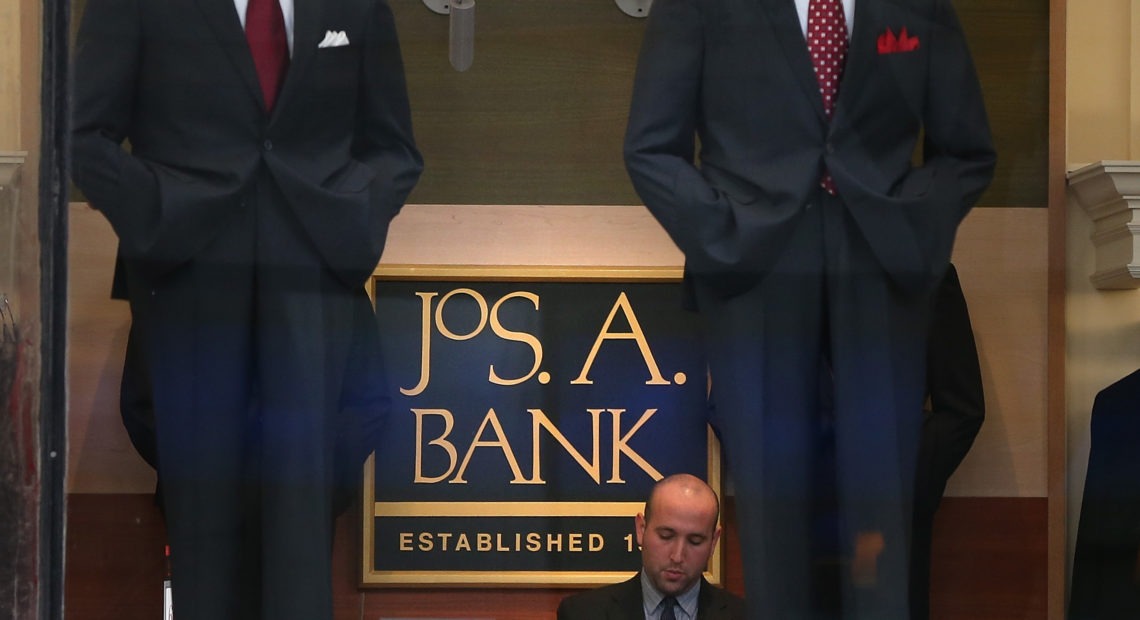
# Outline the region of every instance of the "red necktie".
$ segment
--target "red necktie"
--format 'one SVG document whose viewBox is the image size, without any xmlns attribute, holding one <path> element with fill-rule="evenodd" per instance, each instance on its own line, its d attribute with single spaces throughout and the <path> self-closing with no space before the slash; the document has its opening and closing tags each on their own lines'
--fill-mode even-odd
<svg viewBox="0 0 1140 620">
<path fill-rule="evenodd" d="M 283 14 L 278 0 L 249 0 L 246 15 L 245 32 L 257 72 L 265 103 L 267 112 L 271 112 L 289 63 L 288 46 Z"/>
<path fill-rule="evenodd" d="M 807 42 L 823 100 L 826 114 L 830 118 L 833 112 L 836 97 L 843 71 L 847 52 L 847 27 L 841 0 L 810 0 L 809 5 L 807 27 Z"/>
<path fill-rule="evenodd" d="M 810 0 L 808 9 L 807 32 L 807 42 L 819 86 L 825 112 L 828 119 L 832 117 L 847 54 L 847 30 L 843 7 L 841 0 Z M 832 195 L 836 193 L 832 177 L 825 172 L 820 185 Z"/>
</svg>

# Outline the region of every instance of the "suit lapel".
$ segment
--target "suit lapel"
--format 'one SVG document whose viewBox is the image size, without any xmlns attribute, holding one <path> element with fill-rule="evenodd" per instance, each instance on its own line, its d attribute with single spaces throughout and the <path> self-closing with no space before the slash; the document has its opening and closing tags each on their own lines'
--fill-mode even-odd
<svg viewBox="0 0 1140 620">
<path fill-rule="evenodd" d="M 723 605 L 716 601 L 715 592 L 706 579 L 702 575 L 700 590 L 698 596 L 698 606 L 697 617 L 701 620 L 720 620 L 722 617 L 722 611 Z"/>
<path fill-rule="evenodd" d="M 640 571 L 631 579 L 624 582 L 623 587 L 614 592 L 614 608 L 611 613 L 607 614 L 608 618 L 615 620 L 632 619 L 640 619 L 644 617 L 644 609 L 641 586 Z"/>
<path fill-rule="evenodd" d="M 264 108 L 264 103 L 256 71 L 245 35 L 238 17 L 233 0 L 196 0 L 197 4 L 221 44 L 222 48 L 233 64 L 236 70 L 254 98 Z"/>
<path fill-rule="evenodd" d="M 282 110 L 287 108 L 291 98 L 295 97 L 306 70 L 317 50 L 317 46 L 320 41 L 321 15 L 321 0 L 294 0 L 294 28 L 293 49 L 289 67 L 270 121 L 271 125 L 280 115 Z"/>
<path fill-rule="evenodd" d="M 877 25 L 881 23 L 878 0 L 856 0 L 853 30 L 850 34 L 847 59 L 840 86 L 833 122 L 839 125 L 846 110 L 851 108 L 859 94 L 859 88 L 846 86 L 866 83 L 864 75 L 870 70 L 876 58 L 877 52 L 876 40 L 878 30 Z"/>
<path fill-rule="evenodd" d="M 782 49 L 797 82 L 820 119 L 826 122 L 826 117 L 817 79 L 800 24 L 798 14 L 793 0 L 762 0 L 762 4 L 772 25 L 772 29 Z M 856 2 L 857 7 L 863 2 Z"/>
</svg>

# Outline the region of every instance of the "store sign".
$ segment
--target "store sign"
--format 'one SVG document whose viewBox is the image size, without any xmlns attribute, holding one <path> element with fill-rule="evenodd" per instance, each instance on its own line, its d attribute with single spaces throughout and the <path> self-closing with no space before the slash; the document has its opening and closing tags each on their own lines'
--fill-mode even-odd
<svg viewBox="0 0 1140 620">
<path fill-rule="evenodd" d="M 677 271 L 505 268 L 432 268 L 387 268 L 372 281 L 394 407 L 381 444 L 367 466 L 365 484 L 363 583 L 367 585 L 595 585 L 627 577 L 640 566 L 633 521 L 654 481 L 673 473 L 688 472 L 708 479 L 719 492 L 719 452 L 706 424 L 706 365 L 700 351 L 695 315 L 681 308 L 681 282 Z M 719 554 L 713 561 L 711 577 L 718 581 Z"/>
</svg>

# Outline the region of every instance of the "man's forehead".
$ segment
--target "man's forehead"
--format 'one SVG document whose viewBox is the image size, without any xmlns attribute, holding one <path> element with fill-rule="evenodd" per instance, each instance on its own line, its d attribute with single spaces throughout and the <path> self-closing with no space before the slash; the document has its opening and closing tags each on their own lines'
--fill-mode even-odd
<svg viewBox="0 0 1140 620">
<path fill-rule="evenodd" d="M 709 492 L 703 492 L 699 489 L 674 484 L 661 487 L 653 500 L 653 512 L 686 513 L 716 512 L 716 498 Z"/>
<path fill-rule="evenodd" d="M 715 510 L 700 506 L 682 505 L 668 507 L 662 506 L 662 510 L 656 511 L 648 517 L 647 526 L 659 532 L 667 530 L 684 534 L 695 533 L 708 534 L 715 526 Z"/>
</svg>

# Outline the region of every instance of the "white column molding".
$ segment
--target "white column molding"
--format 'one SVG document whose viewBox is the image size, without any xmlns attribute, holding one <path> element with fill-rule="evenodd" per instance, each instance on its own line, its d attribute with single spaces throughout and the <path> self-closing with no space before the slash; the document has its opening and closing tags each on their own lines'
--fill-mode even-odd
<svg viewBox="0 0 1140 620">
<path fill-rule="evenodd" d="M 1091 239 L 1095 247 L 1096 267 L 1090 278 L 1095 287 L 1103 290 L 1140 288 L 1140 161 L 1101 161 L 1070 172 L 1068 178 L 1070 201 L 1079 204 L 1094 222 L 1094 229 Z"/>
<path fill-rule="evenodd" d="M 19 170 L 22 166 L 27 156 L 27 151 L 0 151 L 0 188 L 6 188 L 18 182 L 19 174 Z"/>
</svg>

